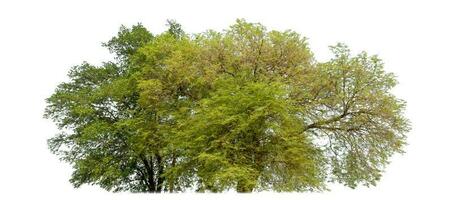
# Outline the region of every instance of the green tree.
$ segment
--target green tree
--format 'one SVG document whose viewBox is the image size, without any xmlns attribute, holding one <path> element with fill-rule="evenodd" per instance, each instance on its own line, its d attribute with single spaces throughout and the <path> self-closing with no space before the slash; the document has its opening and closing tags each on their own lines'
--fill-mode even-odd
<svg viewBox="0 0 453 200">
<path fill-rule="evenodd" d="M 229 29 L 219 32 L 211 30 L 198 34 L 188 35 L 176 21 L 168 21 L 169 30 L 155 36 L 139 24 L 131 28 L 121 27 L 119 34 L 103 45 L 118 56 L 115 61 L 96 66 L 86 63 L 73 67 L 69 73 L 69 81 L 60 84 L 53 95 L 47 99 L 45 117 L 53 119 L 63 132 L 48 140 L 50 150 L 75 168 L 70 180 L 76 188 L 83 184 L 96 184 L 107 190 L 141 192 L 183 191 L 187 189 L 216 192 L 234 189 L 239 192 L 247 192 L 264 190 L 287 191 L 326 190 L 326 182 L 338 182 L 350 187 L 375 185 L 393 154 L 402 152 L 405 141 L 405 133 L 409 131 L 409 122 L 403 115 L 405 103 L 391 94 L 390 90 L 396 85 L 395 75 L 384 71 L 382 61 L 376 56 L 369 56 L 365 52 L 352 56 L 344 43 L 332 46 L 333 58 L 325 63 L 316 61 L 305 39 L 293 31 L 269 31 L 261 24 L 238 20 Z"/>
</svg>

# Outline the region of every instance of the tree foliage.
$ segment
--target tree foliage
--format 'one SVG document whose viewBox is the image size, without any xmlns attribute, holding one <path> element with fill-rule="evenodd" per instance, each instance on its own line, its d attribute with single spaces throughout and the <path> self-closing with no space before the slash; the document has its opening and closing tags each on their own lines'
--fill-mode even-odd
<svg viewBox="0 0 453 200">
<path fill-rule="evenodd" d="M 384 71 L 382 61 L 376 56 L 369 56 L 364 52 L 353 56 L 344 44 L 332 45 L 333 58 L 325 63 L 316 61 L 305 39 L 293 31 L 270 31 L 260 24 L 239 20 L 228 29 L 220 32 L 211 30 L 198 34 L 188 35 L 176 21 L 168 21 L 169 30 L 155 36 L 140 24 L 127 28 L 122 26 L 117 36 L 103 44 L 118 57 L 115 61 L 96 66 L 86 63 L 73 67 L 68 74 L 70 80 L 60 84 L 47 101 L 45 117 L 52 119 L 63 132 L 48 140 L 50 150 L 75 169 L 70 180 L 76 188 L 84 184 L 96 184 L 107 190 L 141 192 L 174 192 L 188 190 L 219 192 L 231 189 L 241 192 L 266 190 L 287 191 L 326 190 L 326 182 L 338 182 L 353 188 L 359 185 L 375 185 L 392 155 L 401 152 L 405 142 L 405 134 L 409 129 L 408 121 L 403 115 L 405 103 L 389 92 L 396 84 L 395 75 Z"/>
</svg>

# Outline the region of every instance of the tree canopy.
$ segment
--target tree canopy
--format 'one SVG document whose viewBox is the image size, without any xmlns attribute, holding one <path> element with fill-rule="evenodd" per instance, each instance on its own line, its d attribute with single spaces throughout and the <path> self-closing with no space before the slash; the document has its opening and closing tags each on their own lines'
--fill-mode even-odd
<svg viewBox="0 0 453 200">
<path fill-rule="evenodd" d="M 363 52 L 353 56 L 346 45 L 340 44 L 330 47 L 334 57 L 326 62 L 317 61 L 308 46 L 307 39 L 290 30 L 282 31 L 268 30 L 261 24 L 239 20 L 222 32 L 210 30 L 197 34 L 187 34 L 176 21 L 168 21 L 168 31 L 154 35 L 139 23 L 129 28 L 122 26 L 117 35 L 103 45 L 116 55 L 115 60 L 95 66 L 85 62 L 70 69 L 68 81 L 61 83 L 47 100 L 45 115 L 57 124 L 62 132 L 48 140 L 50 150 L 74 168 L 70 182 L 76 187 L 86 184 L 94 184 L 110 191 L 155 192 L 175 192 L 189 190 L 217 192 L 234 189 L 238 192 L 246 192 L 266 190 L 281 191 L 321 191 L 327 189 L 327 182 L 338 182 L 350 187 L 375 185 L 393 154 L 402 153 L 410 123 L 404 116 L 405 102 L 392 94 L 391 90 L 397 83 L 395 75 L 384 71 L 383 62 L 377 57 Z"/>
</svg>

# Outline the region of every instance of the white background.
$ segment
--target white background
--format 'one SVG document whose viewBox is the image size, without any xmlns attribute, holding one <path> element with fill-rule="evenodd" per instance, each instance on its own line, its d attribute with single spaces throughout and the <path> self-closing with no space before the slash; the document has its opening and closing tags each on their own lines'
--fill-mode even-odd
<svg viewBox="0 0 453 200">
<path fill-rule="evenodd" d="M 229 0 L 223 1 L 96 1 L 39 1 L 1 0 L 0 5 L 0 199 L 153 199 L 157 198 L 186 199 L 329 199 L 451 199 L 453 147 L 452 116 L 453 68 L 452 64 L 453 30 L 453 6 L 446 1 L 339 1 L 244 1 Z M 41 118 L 45 104 L 44 99 L 52 93 L 57 84 L 65 80 L 69 68 L 84 61 L 96 64 L 113 58 L 100 44 L 115 35 L 121 24 L 130 25 L 142 22 L 151 32 L 158 33 L 166 29 L 165 25 L 166 19 L 175 19 L 182 24 L 186 32 L 193 33 L 209 29 L 221 30 L 234 23 L 236 18 L 244 18 L 252 22 L 259 22 L 271 29 L 292 29 L 309 38 L 310 46 L 319 61 L 329 59 L 328 46 L 343 41 L 355 52 L 365 50 L 372 54 L 377 54 L 386 62 L 385 70 L 396 73 L 400 83 L 394 91 L 395 95 L 408 101 L 407 116 L 411 120 L 413 129 L 408 135 L 408 145 L 405 149 L 407 153 L 395 156 L 377 186 L 369 188 L 361 187 L 354 190 L 337 185 L 331 187 L 332 191 L 323 193 L 281 194 L 268 192 L 249 195 L 225 194 L 186 194 L 164 195 L 117 193 L 110 193 L 90 184 L 75 190 L 68 181 L 72 170 L 68 164 L 61 162 L 47 150 L 46 140 L 58 132 L 53 122 Z"/>
</svg>

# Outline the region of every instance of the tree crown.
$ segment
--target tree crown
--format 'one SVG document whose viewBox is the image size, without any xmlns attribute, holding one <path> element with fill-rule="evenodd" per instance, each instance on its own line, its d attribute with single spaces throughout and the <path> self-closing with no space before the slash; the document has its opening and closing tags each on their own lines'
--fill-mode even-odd
<svg viewBox="0 0 453 200">
<path fill-rule="evenodd" d="M 331 47 L 333 58 L 326 62 L 316 61 L 304 37 L 293 31 L 268 31 L 262 24 L 238 21 L 223 32 L 209 30 L 203 33 L 188 35 L 176 21 L 168 21 L 169 31 L 154 35 L 140 24 L 127 28 L 122 26 L 117 35 L 103 45 L 117 55 L 117 60 L 99 66 L 83 63 L 70 69 L 68 82 L 61 83 L 47 100 L 45 117 L 53 119 L 63 132 L 48 140 L 50 150 L 75 168 L 70 181 L 77 187 L 83 184 L 96 184 L 108 190 L 141 192 L 182 191 L 191 188 L 201 191 L 219 192 L 233 188 L 240 193 L 263 190 L 290 191 L 325 190 L 327 182 L 338 182 L 353 188 L 359 185 L 375 185 L 393 153 L 402 153 L 410 123 L 403 115 L 405 103 L 389 92 L 397 82 L 394 74 L 385 72 L 381 60 L 364 52 L 353 56 L 345 44 L 339 44 Z"/>
</svg>

